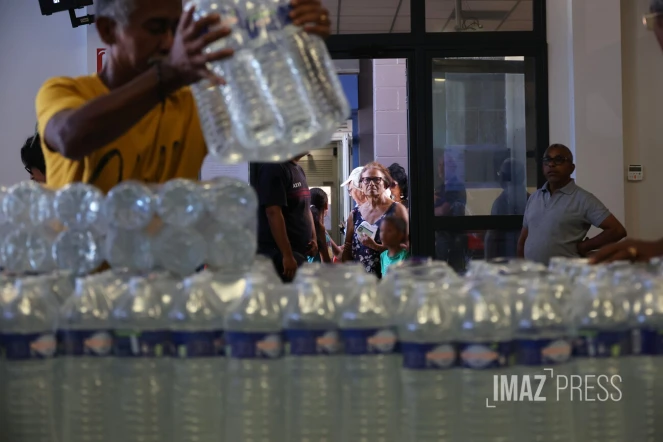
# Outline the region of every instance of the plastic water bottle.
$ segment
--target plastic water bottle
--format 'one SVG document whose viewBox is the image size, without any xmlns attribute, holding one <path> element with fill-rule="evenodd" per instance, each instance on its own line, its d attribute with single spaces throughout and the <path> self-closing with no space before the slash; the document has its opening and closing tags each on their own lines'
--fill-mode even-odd
<svg viewBox="0 0 663 442">
<path fill-rule="evenodd" d="M 185 228 L 169 225 L 165 225 L 159 232 L 154 239 L 153 244 L 153 251 L 157 264 L 163 268 L 179 276 L 184 277 L 190 275 L 206 262 L 207 245 L 202 235 L 192 228 Z"/>
<path fill-rule="evenodd" d="M 56 236 L 56 232 L 44 225 L 40 226 L 35 226 L 28 224 L 23 224 L 15 227 L 6 237 L 2 239 L 2 245 L 0 251 L 7 270 L 17 273 L 45 273 L 54 270 L 56 265 L 53 258 L 52 249 Z"/>
<path fill-rule="evenodd" d="M 460 384 L 461 392 L 459 408 L 460 417 L 459 422 L 462 433 L 461 439 L 475 442 L 494 441 L 511 441 L 515 432 L 515 419 L 516 415 L 515 402 L 500 401 L 494 397 L 494 376 L 510 376 L 515 374 L 513 340 L 514 332 L 509 298 L 490 280 L 469 281 L 458 301 L 456 325 L 460 368 Z M 496 408 L 487 408 L 486 403 L 488 399 Z"/>
<path fill-rule="evenodd" d="M 61 223 L 70 228 L 86 228 L 93 225 L 99 221 L 104 200 L 104 196 L 99 189 L 91 185 L 79 182 L 67 185 L 55 193 L 54 206 L 55 215 Z"/>
<path fill-rule="evenodd" d="M 145 278 L 132 278 L 129 291 L 117 300 L 113 312 L 115 356 L 114 383 L 116 402 L 114 409 L 117 414 L 114 418 L 117 433 L 114 439 L 130 442 L 158 442 L 171 440 L 171 402 L 170 388 L 172 381 L 170 358 L 171 352 L 170 332 L 166 314 L 163 310 L 160 296 Z"/>
<path fill-rule="evenodd" d="M 344 122 L 350 115 L 350 106 L 338 77 L 335 66 L 324 41 L 320 37 L 304 32 L 301 27 L 294 26 L 289 15 L 292 8 L 290 0 L 270 0 L 278 10 L 278 14 L 283 30 L 283 37 L 299 71 L 307 83 L 312 103 L 316 106 L 320 121 L 326 129 L 324 133 L 329 138 L 321 140 L 323 144 L 327 143 L 340 124 Z"/>
<path fill-rule="evenodd" d="M 54 296 L 60 305 L 63 305 L 67 299 L 72 296 L 75 290 L 75 275 L 70 270 L 60 270 L 49 275 L 52 283 L 51 288 Z"/>
<path fill-rule="evenodd" d="M 229 307 L 231 303 L 241 298 L 241 297 L 245 290 L 247 281 L 244 274 L 239 274 L 235 271 L 229 271 L 218 270 L 210 272 L 212 275 L 212 280 L 211 284 L 213 289 L 224 306 Z"/>
<path fill-rule="evenodd" d="M 287 432 L 286 440 L 290 442 L 303 442 L 311 440 L 324 441 L 337 441 L 339 432 L 340 406 L 341 395 L 339 390 L 340 346 L 333 301 L 324 294 L 314 277 L 298 281 L 296 289 L 290 298 L 284 313 L 283 325 L 286 342 L 287 414 L 286 426 Z"/>
<path fill-rule="evenodd" d="M 180 227 L 187 227 L 192 226 L 200 219 L 204 212 L 204 203 L 199 186 L 192 181 L 183 179 L 174 179 L 162 185 L 157 194 L 157 213 L 164 223 Z"/>
<path fill-rule="evenodd" d="M 141 272 L 148 271 L 154 268 L 155 264 L 155 256 L 153 252 L 153 239 L 142 230 L 130 230 L 114 227 L 109 229 L 108 233 L 104 240 L 103 253 L 107 262 L 115 269 L 127 268 L 131 271 Z"/>
<path fill-rule="evenodd" d="M 175 300 L 169 314 L 174 348 L 173 369 L 173 417 L 174 441 L 183 442 L 222 441 L 225 428 L 225 372 L 226 364 L 223 331 L 223 306 L 211 286 L 211 275 L 207 273 L 200 273 L 184 281 L 184 292 L 180 299 Z"/>
<path fill-rule="evenodd" d="M 206 79 L 191 85 L 191 90 L 196 103 L 201 126 L 207 147 L 209 153 L 224 163 L 235 163 L 244 160 L 240 149 L 238 151 L 234 137 L 232 123 L 225 103 L 224 94 L 222 90 L 223 86 L 217 85 Z"/>
<path fill-rule="evenodd" d="M 400 442 L 400 407 L 399 370 L 400 358 L 396 330 L 396 320 L 384 299 L 377 294 L 375 277 L 367 274 L 362 275 L 356 274 L 354 278 L 354 288 L 345 304 L 340 316 L 339 325 L 342 343 L 345 351 L 342 378 L 344 382 L 342 417 L 342 440 L 347 441 L 365 440 L 369 441 Z"/>
<path fill-rule="evenodd" d="M 162 308 L 164 312 L 169 313 L 174 304 L 182 298 L 183 288 L 182 280 L 178 278 L 172 273 L 165 271 L 156 271 L 150 273 L 147 277 L 147 279 L 152 288 L 158 295 L 161 298 Z"/>
<path fill-rule="evenodd" d="M 36 182 L 30 181 L 23 181 L 9 188 L 2 202 L 2 210 L 7 220 L 15 225 L 23 225 L 25 224 L 34 226 L 44 224 L 53 218 L 53 203 L 54 193 Z"/>
<path fill-rule="evenodd" d="M 398 335 L 403 355 L 401 378 L 403 394 L 403 407 L 405 416 L 403 440 L 415 442 L 422 441 L 457 441 L 459 436 L 457 404 L 460 394 L 457 365 L 457 355 L 454 342 L 455 338 L 453 305 L 450 299 L 440 296 L 438 284 L 431 281 L 414 283 L 412 294 L 405 304 L 399 316 Z"/>
<path fill-rule="evenodd" d="M 251 440 L 277 442 L 285 442 L 284 426 L 285 416 L 283 365 L 283 343 L 279 303 L 274 301 L 269 291 L 268 281 L 260 275 L 250 274 L 247 279 L 245 291 L 241 298 L 232 304 L 225 317 L 226 342 L 228 355 L 227 368 L 228 373 L 225 441 L 247 441 Z"/>
<path fill-rule="evenodd" d="M 52 248 L 53 255 L 57 268 L 63 270 L 71 270 L 77 275 L 86 275 L 99 267 L 104 261 L 100 240 L 91 230 L 76 230 L 72 229 L 61 232 L 54 241 Z"/>
<path fill-rule="evenodd" d="M 641 282 L 644 289 L 634 303 L 633 328 L 633 356 L 626 363 L 632 378 L 624 380 L 628 412 L 627 416 L 630 439 L 640 441 L 658 441 L 663 437 L 663 422 L 661 422 L 660 414 L 663 407 L 663 341 L 662 337 L 663 323 L 663 280 L 659 276 L 643 278 Z"/>
<path fill-rule="evenodd" d="M 628 387 L 627 380 L 633 376 L 628 370 L 632 344 L 631 332 L 629 328 L 630 306 L 626 298 L 626 294 L 616 291 L 608 279 L 599 278 L 577 286 L 574 296 L 574 322 L 578 332 L 574 345 L 575 369 L 583 384 L 583 389 L 572 397 L 575 418 L 576 440 L 583 442 L 614 442 L 627 440 L 631 437 L 626 420 Z"/>
<path fill-rule="evenodd" d="M 60 323 L 58 334 L 60 364 L 63 372 L 61 402 L 62 424 L 62 440 L 71 442 L 96 441 L 114 442 L 112 431 L 113 425 L 112 402 L 114 383 L 112 375 L 112 342 L 111 309 L 103 288 L 94 277 L 77 278 L 75 292 L 61 308 Z"/>
<path fill-rule="evenodd" d="M 3 377 L 4 391 L 0 399 L 3 404 L 4 419 L 2 431 L 8 441 L 33 442 L 51 442 L 59 440 L 56 424 L 56 405 L 55 396 L 56 382 L 54 360 L 57 348 L 56 335 L 58 317 L 57 302 L 53 299 L 45 279 L 41 277 L 26 277 L 16 281 L 17 296 L 2 309 L 3 315 L 0 324 L 0 338 L 5 356 Z"/>
<path fill-rule="evenodd" d="M 571 318 L 565 305 L 555 298 L 555 288 L 545 279 L 535 279 L 524 284 L 525 292 L 516 298 L 520 308 L 516 309 L 516 334 L 518 353 L 517 358 L 519 381 L 517 395 L 523 391 L 522 383 L 527 379 L 531 384 L 531 397 L 523 396 L 518 404 L 519 440 L 523 442 L 540 441 L 574 441 L 572 402 L 568 391 L 563 390 L 558 394 L 558 379 L 570 380 L 574 373 L 571 362 L 572 346 Z M 535 396 L 547 399 L 544 401 L 537 401 Z"/>
<path fill-rule="evenodd" d="M 224 95 L 225 104 L 231 120 L 234 137 L 238 144 L 242 146 L 245 160 L 266 160 L 277 161 L 285 159 L 274 149 L 274 145 L 283 139 L 284 125 L 275 102 L 271 95 L 263 67 L 258 63 L 251 47 L 246 25 L 246 13 L 244 0 L 193 0 L 189 4 L 196 5 L 196 20 L 210 13 L 221 14 L 223 25 L 231 30 L 231 34 L 227 37 L 211 44 L 205 49 L 208 53 L 231 47 L 235 52 L 233 57 L 213 63 L 211 67 L 215 74 L 225 79 L 229 87 L 220 88 Z M 198 105 L 202 120 L 218 121 L 225 117 L 218 110 Z"/>
<path fill-rule="evenodd" d="M 213 219 L 225 225 L 236 225 L 254 231 L 256 230 L 256 226 L 255 221 L 258 208 L 258 199 L 255 190 L 247 183 L 234 178 L 224 177 L 219 177 L 207 183 L 203 187 L 203 197 L 206 209 Z"/>
<path fill-rule="evenodd" d="M 282 24 L 278 16 L 278 11 L 269 0 L 258 0 L 245 3 L 246 27 L 250 40 L 250 46 L 266 80 L 273 98 L 283 119 L 285 127 L 285 136 L 281 144 L 287 157 L 306 152 L 312 148 L 320 148 L 320 135 L 323 128 L 317 118 L 317 108 L 311 104 L 311 96 L 308 82 L 302 77 L 297 64 L 284 37 Z M 324 142 L 328 142 L 332 131 Z"/>
<path fill-rule="evenodd" d="M 129 230 L 138 230 L 147 226 L 153 219 L 155 212 L 155 199 L 152 190 L 147 186 L 141 183 L 134 181 L 124 181 L 117 185 L 108 193 L 104 202 L 103 210 L 104 216 L 108 218 L 109 223 L 113 227 Z"/>
</svg>

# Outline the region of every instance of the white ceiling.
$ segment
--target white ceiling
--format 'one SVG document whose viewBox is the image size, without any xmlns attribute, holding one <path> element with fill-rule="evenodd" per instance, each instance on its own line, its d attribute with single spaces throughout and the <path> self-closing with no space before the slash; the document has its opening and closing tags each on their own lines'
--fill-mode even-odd
<svg viewBox="0 0 663 442">
<path fill-rule="evenodd" d="M 330 10 L 334 33 L 347 34 L 388 33 L 402 33 L 410 32 L 410 0 L 322 0 L 325 6 Z M 476 31 L 525 31 L 532 30 L 533 24 L 532 0 L 462 0 L 462 15 L 466 26 L 475 23 Z M 426 0 L 426 32 L 455 32 L 456 23 L 455 16 L 455 0 Z M 480 30 L 476 24 L 481 24 Z"/>
</svg>

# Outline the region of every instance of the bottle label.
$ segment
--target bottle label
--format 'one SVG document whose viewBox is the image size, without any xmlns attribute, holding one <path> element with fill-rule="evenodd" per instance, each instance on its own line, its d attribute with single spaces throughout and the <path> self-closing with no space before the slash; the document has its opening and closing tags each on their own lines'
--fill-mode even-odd
<svg viewBox="0 0 663 442">
<path fill-rule="evenodd" d="M 517 341 L 517 360 L 519 365 L 536 366 L 561 364 L 567 362 L 571 359 L 572 351 L 572 346 L 570 340 L 563 338 L 561 339 L 541 339 L 521 340 Z"/>
<path fill-rule="evenodd" d="M 55 333 L 37 333 L 33 334 L 5 334 L 0 337 L 0 346 L 4 348 L 6 360 L 48 359 L 55 357 L 57 350 L 57 342 Z"/>
<path fill-rule="evenodd" d="M 647 328 L 635 329 L 632 333 L 632 350 L 634 355 L 655 356 L 663 355 L 663 329 Z"/>
<path fill-rule="evenodd" d="M 225 356 L 225 347 L 223 331 L 211 331 L 209 332 L 173 332 L 171 335 L 174 351 L 174 356 L 178 358 L 193 358 Z"/>
<path fill-rule="evenodd" d="M 631 341 L 632 339 L 630 331 L 608 331 L 586 330 L 579 330 L 579 336 L 574 340 L 573 347 L 573 355 L 576 357 L 586 357 L 605 358 L 626 356 L 631 354 Z"/>
<path fill-rule="evenodd" d="M 345 329 L 340 331 L 344 349 L 347 355 L 369 355 L 392 354 L 399 351 L 396 331 L 390 328 L 382 329 Z"/>
<path fill-rule="evenodd" d="M 514 364 L 513 344 L 510 342 L 473 342 L 471 343 L 460 343 L 459 348 L 460 363 L 463 368 L 476 369 L 487 369 L 508 367 Z"/>
<path fill-rule="evenodd" d="M 166 331 L 150 331 L 116 330 L 114 334 L 115 342 L 115 355 L 119 357 L 163 357 L 171 355 L 171 350 L 170 333 Z"/>
<path fill-rule="evenodd" d="M 262 333 L 240 332 L 226 332 L 226 351 L 229 357 L 241 359 L 276 359 L 283 356 L 283 340 L 280 333 Z"/>
<path fill-rule="evenodd" d="M 448 369 L 457 365 L 457 352 L 455 346 L 450 343 L 421 343 L 401 342 L 401 348 L 403 355 L 403 367 L 407 369 L 422 370 L 433 370 Z"/>
<path fill-rule="evenodd" d="M 110 330 L 60 330 L 58 333 L 58 352 L 60 355 L 73 356 L 105 357 L 111 355 L 113 348 L 113 338 Z"/>
<path fill-rule="evenodd" d="M 269 33 L 279 31 L 281 27 L 279 23 L 274 10 L 271 10 L 265 7 L 261 7 L 250 13 L 245 20 L 245 27 L 250 39 L 265 38 Z"/>
<path fill-rule="evenodd" d="M 285 330 L 284 334 L 286 341 L 286 354 L 294 356 L 329 355 L 337 355 L 340 351 L 340 344 L 337 330 Z"/>
</svg>

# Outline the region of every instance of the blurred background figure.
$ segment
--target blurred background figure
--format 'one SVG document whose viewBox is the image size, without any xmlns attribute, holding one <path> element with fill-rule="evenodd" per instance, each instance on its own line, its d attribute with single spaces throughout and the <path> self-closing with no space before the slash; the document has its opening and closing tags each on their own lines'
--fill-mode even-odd
<svg viewBox="0 0 663 442">
<path fill-rule="evenodd" d="M 317 238 L 318 250 L 319 253 L 315 256 L 309 256 L 307 261 L 311 263 L 316 262 L 332 263 L 341 258 L 343 249 L 337 246 L 327 231 L 325 224 L 325 218 L 329 209 L 328 202 L 328 196 L 321 188 L 311 188 L 310 193 L 311 202 L 310 209 L 313 217 L 315 233 Z"/>
<path fill-rule="evenodd" d="M 353 200 L 355 204 L 355 206 L 359 206 L 365 202 L 366 202 L 366 198 L 361 188 L 360 178 L 363 167 L 356 167 L 350 174 L 347 180 L 342 183 L 340 187 L 346 187 L 349 194 Z"/>
<path fill-rule="evenodd" d="M 526 173 L 524 165 L 519 161 L 511 158 L 504 161 L 501 166 L 499 173 L 500 184 L 503 189 L 502 193 L 496 198 L 492 206 L 491 215 L 523 215 L 529 196 L 526 186 Z M 488 231 L 485 240 L 485 258 L 490 259 L 500 257 L 513 257 L 517 256 L 518 239 L 521 232 L 499 231 Z"/>
<path fill-rule="evenodd" d="M 437 169 L 441 184 L 435 189 L 434 206 L 434 212 L 436 216 L 465 216 L 467 197 L 466 187 L 458 178 L 456 163 L 452 158 L 446 159 L 444 155 L 439 157 Z M 458 272 L 464 273 L 469 257 L 468 235 L 462 232 L 442 231 L 436 231 L 436 259 L 446 261 Z"/>
<path fill-rule="evenodd" d="M 21 149 L 21 160 L 26 170 L 29 174 L 31 180 L 41 183 L 46 183 L 46 166 L 44 156 L 41 147 L 40 138 L 38 132 L 36 134 L 28 138 Z"/>
<path fill-rule="evenodd" d="M 395 216 L 391 216 L 384 219 L 382 223 L 380 233 L 381 242 L 388 249 L 381 253 L 381 271 L 383 276 L 386 275 L 389 268 L 404 261 L 409 257 L 409 253 L 407 249 L 402 247 L 408 240 L 407 222 L 403 219 Z"/>
<path fill-rule="evenodd" d="M 388 169 L 393 181 L 391 188 L 391 194 L 393 200 L 402 204 L 409 209 L 408 192 L 408 177 L 404 167 L 397 163 L 393 163 Z"/>
</svg>

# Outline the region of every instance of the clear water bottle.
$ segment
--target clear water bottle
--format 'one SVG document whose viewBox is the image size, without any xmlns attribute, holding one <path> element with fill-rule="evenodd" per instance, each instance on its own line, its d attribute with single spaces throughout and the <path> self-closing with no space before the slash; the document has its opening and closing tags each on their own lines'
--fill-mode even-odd
<svg viewBox="0 0 663 442">
<path fill-rule="evenodd" d="M 312 98 L 308 83 L 301 73 L 293 55 L 284 37 L 283 28 L 276 9 L 269 0 L 258 0 L 245 3 L 246 25 L 252 51 L 266 79 L 270 91 L 285 125 L 285 134 L 280 144 L 287 158 L 306 152 L 311 149 L 320 147 L 320 136 L 323 129 L 317 118 L 317 108 L 310 103 Z M 333 132 L 330 132 L 324 143 L 328 142 Z"/>
<path fill-rule="evenodd" d="M 291 296 L 284 312 L 283 325 L 286 343 L 287 412 L 286 423 L 287 435 L 286 440 L 290 442 L 303 442 L 311 440 L 326 441 L 337 441 L 339 433 L 340 407 L 341 393 L 339 389 L 340 351 L 340 344 L 334 309 L 333 301 L 324 294 L 315 278 L 306 278 L 298 280 L 296 289 Z"/>
<path fill-rule="evenodd" d="M 159 232 L 154 239 L 153 244 L 153 250 L 157 264 L 161 267 L 181 277 L 185 277 L 192 274 L 202 265 L 206 262 L 207 245 L 202 235 L 192 228 L 183 228 L 169 225 L 165 225 Z"/>
<path fill-rule="evenodd" d="M 225 225 L 235 225 L 255 232 L 256 228 L 256 216 L 258 208 L 258 199 L 255 190 L 247 183 L 237 179 L 226 177 L 220 177 L 203 185 L 203 196 L 205 203 L 206 210 L 214 220 Z"/>
<path fill-rule="evenodd" d="M 138 230 L 144 228 L 149 225 L 153 218 L 155 213 L 155 200 L 153 192 L 148 186 L 136 181 L 124 181 L 117 185 L 107 194 L 103 207 L 103 213 L 112 227 L 129 230 Z"/>
<path fill-rule="evenodd" d="M 320 37 L 304 32 L 302 28 L 294 25 L 289 15 L 292 9 L 291 0 L 270 0 L 278 10 L 278 14 L 283 30 L 283 37 L 299 71 L 307 83 L 311 97 L 311 101 L 316 106 L 320 121 L 325 129 L 324 134 L 329 138 L 321 140 L 323 145 L 327 143 L 333 133 L 350 115 L 350 106 L 336 72 L 336 68 L 324 42 Z"/>
<path fill-rule="evenodd" d="M 204 212 L 204 204 L 201 189 L 197 184 L 190 180 L 180 179 L 174 179 L 162 185 L 159 190 L 157 196 L 157 213 L 164 223 L 179 227 L 186 227 L 193 226 L 202 216 Z"/>
<path fill-rule="evenodd" d="M 61 413 L 62 441 L 77 442 L 89 441 L 108 442 L 114 441 L 112 430 L 114 424 L 112 415 L 113 405 L 112 401 L 115 384 L 112 375 L 112 342 L 111 309 L 109 302 L 104 293 L 104 288 L 95 277 L 77 278 L 75 293 L 62 305 L 58 332 L 59 354 L 59 361 L 62 371 Z"/>
<path fill-rule="evenodd" d="M 156 271 L 151 273 L 146 277 L 153 289 L 161 297 L 162 307 L 164 312 L 170 312 L 173 305 L 181 300 L 183 291 L 183 281 L 170 272 L 166 271 Z"/>
<path fill-rule="evenodd" d="M 129 230 L 121 228 L 110 228 L 104 240 L 103 249 L 103 254 L 108 264 L 115 269 L 121 269 L 126 268 L 133 272 L 142 272 L 152 270 L 155 266 L 155 256 L 153 252 L 153 238 L 149 236 L 144 230 Z"/>
<path fill-rule="evenodd" d="M 280 307 L 270 294 L 268 282 L 262 275 L 249 274 L 245 291 L 241 298 L 232 304 L 226 314 L 225 325 L 228 361 L 227 369 L 228 373 L 225 440 L 230 441 L 267 440 L 271 442 L 285 442 L 284 426 L 285 416 L 283 365 L 283 346 Z"/>
<path fill-rule="evenodd" d="M 51 286 L 53 294 L 60 305 L 63 305 L 67 299 L 72 296 L 75 290 L 75 283 L 76 277 L 73 272 L 66 270 L 62 270 L 54 272 L 50 276 L 52 285 Z"/>
<path fill-rule="evenodd" d="M 91 226 L 98 222 L 102 215 L 101 212 L 104 200 L 104 195 L 99 189 L 91 185 L 79 182 L 67 185 L 55 193 L 54 206 L 55 215 L 60 222 L 69 228 L 86 228 Z"/>
<path fill-rule="evenodd" d="M 354 285 L 341 313 L 339 322 L 340 334 L 344 349 L 342 378 L 344 378 L 342 410 L 342 441 L 369 441 L 400 442 L 400 391 L 398 387 L 400 380 L 399 371 L 400 357 L 396 329 L 396 319 L 385 301 L 377 294 L 376 279 L 371 275 L 354 275 Z"/>
<path fill-rule="evenodd" d="M 284 138 L 284 124 L 274 100 L 271 95 L 264 69 L 257 61 L 250 44 L 250 40 L 246 25 L 246 6 L 244 0 L 193 0 L 189 3 L 196 6 L 195 18 L 199 19 L 210 13 L 221 14 L 223 25 L 232 30 L 230 35 L 209 45 L 204 51 L 210 52 L 232 47 L 235 52 L 233 57 L 211 64 L 213 73 L 225 79 L 229 87 L 220 87 L 224 95 L 226 108 L 231 120 L 234 139 L 241 148 L 242 158 L 235 161 L 259 160 L 268 161 L 279 161 L 284 159 L 274 147 Z M 202 121 L 210 120 L 223 125 L 227 124 L 217 107 L 209 108 L 201 103 L 198 110 Z"/>
<path fill-rule="evenodd" d="M 5 358 L 3 375 L 4 391 L 0 399 L 5 418 L 2 432 L 8 441 L 35 442 L 51 442 L 60 440 L 57 433 L 56 395 L 55 358 L 57 348 L 56 333 L 58 317 L 57 302 L 53 299 L 47 281 L 42 277 L 26 277 L 16 281 L 16 297 L 2 309 L 3 315 L 0 324 L 0 341 L 4 349 Z"/>
<path fill-rule="evenodd" d="M 153 442 L 170 441 L 172 433 L 170 424 L 172 420 L 170 387 L 172 383 L 171 366 L 170 362 L 171 346 L 169 327 L 166 314 L 163 310 L 160 294 L 155 291 L 147 279 L 141 278 L 132 278 L 129 291 L 117 300 L 113 312 L 115 358 L 113 382 L 116 400 L 114 420 L 116 431 L 115 439 L 130 442 Z"/>
<path fill-rule="evenodd" d="M 222 435 L 225 429 L 225 403 L 226 363 L 224 347 L 223 324 L 224 307 L 211 287 L 211 275 L 207 273 L 200 273 L 184 281 L 183 295 L 173 303 L 169 314 L 174 349 L 173 368 L 173 417 L 174 441 L 183 442 L 194 442 L 223 440 Z"/>
<path fill-rule="evenodd" d="M 440 296 L 439 285 L 431 281 L 414 283 L 412 294 L 404 305 L 399 316 L 398 337 L 401 344 L 403 359 L 401 374 L 404 413 L 403 440 L 415 442 L 426 441 L 459 441 L 459 419 L 458 401 L 460 394 L 457 365 L 457 354 L 455 346 L 454 312 L 452 298 Z"/>
<path fill-rule="evenodd" d="M 55 231 L 46 226 L 35 226 L 28 224 L 16 225 L 16 226 L 6 237 L 2 239 L 2 245 L 0 251 L 7 270 L 17 273 L 46 273 L 54 270 L 56 266 L 52 251 L 53 245 L 57 234 Z"/>
<path fill-rule="evenodd" d="M 7 220 L 15 225 L 41 225 L 53 219 L 53 203 L 54 193 L 41 185 L 33 181 L 23 181 L 9 188 L 2 202 L 2 210 Z"/>
<path fill-rule="evenodd" d="M 366 274 L 365 270 L 362 265 L 354 263 L 347 263 L 329 266 L 320 266 L 318 270 L 314 270 L 314 276 L 318 277 L 322 288 L 327 297 L 334 302 L 337 318 L 338 319 L 345 306 L 350 294 L 354 291 L 355 282 L 355 278 Z M 303 267 L 298 271 L 298 275 L 305 276 L 309 265 Z"/>
<path fill-rule="evenodd" d="M 520 307 L 515 309 L 517 357 L 519 380 L 530 379 L 532 393 L 547 400 L 537 402 L 535 397 L 527 398 L 517 404 L 519 427 L 518 440 L 523 442 L 540 441 L 574 441 L 572 401 L 567 391 L 562 391 L 558 395 L 558 378 L 569 380 L 574 373 L 571 362 L 572 348 L 572 335 L 571 318 L 567 307 L 555 297 L 555 288 L 545 279 L 535 279 L 524 284 L 524 293 L 517 295 L 516 304 Z"/>
<path fill-rule="evenodd" d="M 199 117 L 208 152 L 223 163 L 230 164 L 242 161 L 244 157 L 234 138 L 232 123 L 225 102 L 222 86 L 214 84 L 206 79 L 190 86 L 196 104 Z"/>
<path fill-rule="evenodd" d="M 629 440 L 630 436 L 627 421 L 628 386 L 625 382 L 633 376 L 628 372 L 632 343 L 630 324 L 630 306 L 624 293 L 618 292 L 608 279 L 598 278 L 577 286 L 574 296 L 573 318 L 578 335 L 574 342 L 575 374 L 579 376 L 583 383 L 583 389 L 572 397 L 575 420 L 576 440 L 584 442 L 613 442 Z"/>
<path fill-rule="evenodd" d="M 257 247 L 257 237 L 255 233 L 243 228 L 215 221 L 206 225 L 201 232 L 203 238 L 206 246 L 206 263 L 215 270 L 219 269 L 234 270 L 240 274 L 244 273 L 250 269 L 255 258 Z"/>
<path fill-rule="evenodd" d="M 91 230 L 72 230 L 62 231 L 55 240 L 52 247 L 53 256 L 57 268 L 61 270 L 71 270 L 77 275 L 86 275 L 99 267 L 104 261 L 100 239 Z"/>
<path fill-rule="evenodd" d="M 512 441 L 515 433 L 516 403 L 496 400 L 494 396 L 494 376 L 510 376 L 516 374 L 513 343 L 514 333 L 512 314 L 509 298 L 490 280 L 470 280 L 458 300 L 456 326 L 460 368 L 460 386 L 461 390 L 459 410 L 460 414 L 459 423 L 462 430 L 461 439 L 475 442 L 494 441 Z M 487 408 L 486 403 L 488 399 L 496 408 Z"/>
<path fill-rule="evenodd" d="M 652 441 L 663 440 L 663 423 L 660 418 L 663 407 L 663 341 L 662 337 L 663 323 L 663 281 L 660 276 L 641 278 L 643 290 L 635 301 L 633 309 L 633 357 L 626 362 L 627 370 L 631 377 L 624 380 L 623 384 L 627 393 L 627 415 L 629 434 L 630 439 L 636 441 Z"/>
<path fill-rule="evenodd" d="M 218 297 L 225 306 L 228 307 L 236 300 L 240 299 L 246 287 L 246 279 L 245 274 L 239 274 L 234 271 L 229 271 L 218 270 L 210 272 L 212 275 L 212 287 Z"/>
</svg>

